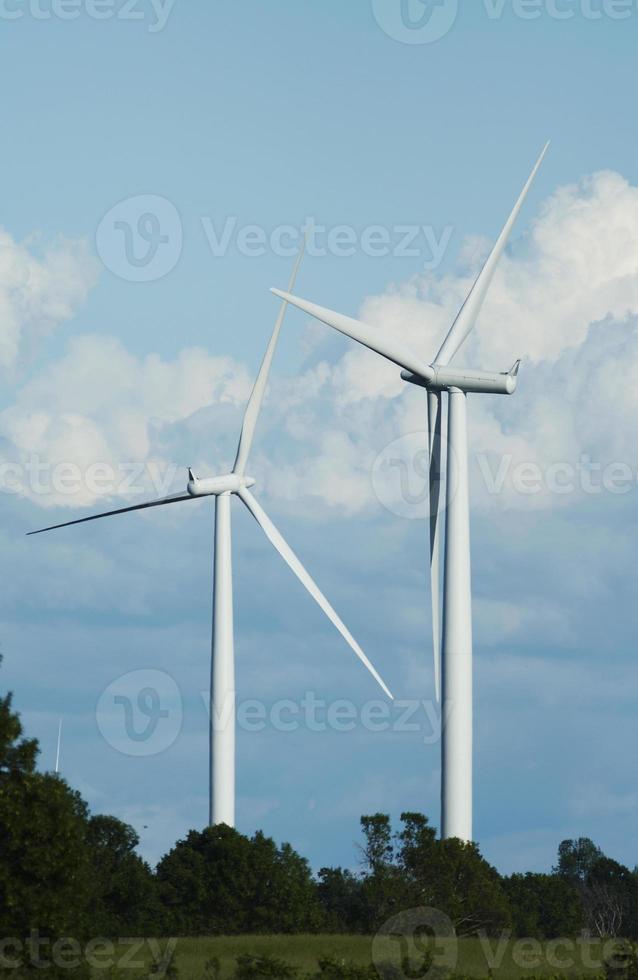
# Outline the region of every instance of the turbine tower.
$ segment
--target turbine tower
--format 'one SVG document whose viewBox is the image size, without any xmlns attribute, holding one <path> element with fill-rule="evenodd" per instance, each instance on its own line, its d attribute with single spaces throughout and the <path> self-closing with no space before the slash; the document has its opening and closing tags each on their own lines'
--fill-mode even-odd
<svg viewBox="0 0 638 980">
<path fill-rule="evenodd" d="M 550 144 L 546 144 L 514 208 L 433 362 L 429 364 L 391 336 L 364 323 L 276 289 L 271 290 L 278 296 L 398 365 L 403 379 L 427 390 L 430 503 L 430 566 L 435 686 L 437 699 L 442 701 L 441 837 L 472 841 L 473 670 L 467 424 L 467 393 L 512 394 L 516 391 L 520 360 L 504 373 L 462 369 L 449 366 L 464 342 L 474 328 L 496 268 L 532 184 Z M 445 537 L 441 639 L 440 554 L 440 523 L 439 518 L 442 451 L 442 394 L 447 393 L 447 453 Z"/>
<path fill-rule="evenodd" d="M 60 770 L 60 765 L 61 743 L 63 721 L 61 717 L 59 721 L 57 744 L 56 751 L 55 774 L 59 776 Z"/>
<path fill-rule="evenodd" d="M 210 754 L 209 819 L 210 825 L 223 824 L 235 826 L 235 714 L 236 710 L 231 537 L 231 500 L 236 496 L 244 504 L 271 543 L 388 696 L 392 696 L 387 686 L 305 568 L 250 491 L 256 480 L 246 475 L 247 465 L 276 347 L 287 307 L 284 301 L 245 412 L 235 463 L 231 474 L 199 480 L 189 468 L 186 492 L 145 503 L 125 507 L 31 532 L 32 535 L 112 516 L 210 496 L 215 497 L 214 573 L 211 682 L 210 695 Z M 302 246 L 288 289 L 293 289 L 304 250 Z"/>
</svg>

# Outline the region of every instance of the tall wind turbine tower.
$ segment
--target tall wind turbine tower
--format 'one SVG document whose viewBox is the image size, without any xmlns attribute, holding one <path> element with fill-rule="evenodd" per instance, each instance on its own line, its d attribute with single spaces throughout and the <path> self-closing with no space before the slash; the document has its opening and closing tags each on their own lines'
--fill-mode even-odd
<svg viewBox="0 0 638 980">
<path fill-rule="evenodd" d="M 61 740 L 62 734 L 62 728 L 63 722 L 61 717 L 59 723 L 57 742 L 56 752 L 55 773 L 57 776 L 60 771 Z"/>
<path fill-rule="evenodd" d="M 430 564 L 435 688 L 439 699 L 442 686 L 441 836 L 472 841 L 473 669 L 467 421 L 467 394 L 513 394 L 517 387 L 519 360 L 509 371 L 498 373 L 449 366 L 475 325 L 488 290 L 515 223 L 550 144 L 546 145 L 501 233 L 433 362 L 429 364 L 399 341 L 366 324 L 276 289 L 271 290 L 278 296 L 398 365 L 404 381 L 427 389 L 428 424 L 428 446 L 430 461 Z M 442 452 L 442 395 L 447 395 L 447 440 L 446 507 L 442 615 L 441 629 L 440 571 L 439 562 L 441 529 L 439 517 Z"/>
</svg>

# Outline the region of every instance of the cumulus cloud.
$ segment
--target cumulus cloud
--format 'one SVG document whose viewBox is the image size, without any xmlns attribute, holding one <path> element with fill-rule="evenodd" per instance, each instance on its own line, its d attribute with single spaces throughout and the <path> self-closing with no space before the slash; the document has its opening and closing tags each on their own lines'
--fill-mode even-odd
<svg viewBox="0 0 638 980">
<path fill-rule="evenodd" d="M 44 507 L 88 505 L 102 496 L 128 495 L 137 490 L 169 493 L 179 463 L 196 465 L 197 459 L 178 460 L 168 444 L 175 441 L 175 429 L 186 421 L 197 427 L 197 413 L 204 407 L 213 412 L 242 405 L 251 389 L 245 368 L 226 357 L 212 357 L 200 349 L 183 349 L 174 361 L 163 361 L 156 353 L 140 359 L 130 354 L 117 339 L 92 335 L 72 339 L 66 354 L 22 387 L 14 404 L 0 414 L 0 447 L 4 446 L 4 486 Z M 208 432 L 207 451 L 222 455 L 224 424 Z"/>
<path fill-rule="evenodd" d="M 516 397 L 471 396 L 470 435 L 473 469 L 473 507 L 531 509 L 568 506 L 590 494 L 624 494 L 635 488 L 638 465 L 634 429 L 638 391 L 638 190 L 616 173 L 602 172 L 558 190 L 546 201 L 527 232 L 516 241 L 501 262 L 476 329 L 457 357 L 459 364 L 505 371 L 522 354 L 525 360 Z M 397 452 L 415 479 L 425 481 L 414 454 L 426 424 L 423 392 L 406 389 L 394 367 L 368 351 L 354 346 L 331 370 L 320 394 L 321 403 L 303 404 L 304 442 L 297 445 L 302 459 L 272 478 L 287 485 L 289 495 L 306 494 L 354 510 L 378 506 L 379 489 L 369 477 L 380 454 Z M 425 275 L 364 301 L 360 318 L 402 339 L 425 358 L 433 357 L 467 294 L 491 244 L 473 239 L 466 244 L 460 272 L 443 276 Z M 382 488 L 382 502 L 400 514 L 404 508 L 401 468 L 394 459 L 394 502 L 388 485 Z M 327 468 L 343 477 L 342 481 L 320 479 Z M 393 441 L 412 433 L 421 434 L 396 447 Z M 339 431 L 340 439 L 326 437 L 326 430 Z"/>
<path fill-rule="evenodd" d="M 36 253 L 34 240 L 18 243 L 4 230 L 0 228 L 0 371 L 12 372 L 31 359 L 40 342 L 63 322 L 73 317 L 97 279 L 97 265 L 84 243 L 61 238 L 42 249 L 39 258 Z"/>
<path fill-rule="evenodd" d="M 458 363 L 504 371 L 522 354 L 525 360 L 516 397 L 471 396 L 470 435 L 474 507 L 487 511 L 548 509 L 569 506 L 590 494 L 624 494 L 635 488 L 638 465 L 633 428 L 638 396 L 638 190 L 617 173 L 601 172 L 554 192 L 502 259 L 475 331 L 458 356 Z M 0 415 L 0 433 L 8 460 L 38 453 L 51 462 L 68 460 L 84 468 L 102 461 L 114 466 L 122 459 L 165 470 L 170 462 L 186 465 L 183 452 L 204 444 L 221 463 L 230 463 L 243 403 L 253 382 L 241 364 L 200 351 L 185 351 L 172 363 L 153 355 L 141 360 L 131 356 L 117 340 L 77 338 L 62 359 L 44 370 L 19 392 L 15 404 Z M 424 391 L 404 385 L 395 366 L 353 344 L 334 364 L 320 361 L 314 353 L 302 377 L 274 381 L 276 396 L 267 405 L 251 465 L 270 493 L 318 519 L 326 507 L 347 515 L 384 506 L 399 516 L 424 518 L 425 470 L 419 447 L 424 446 L 425 404 Z M 491 244 L 471 237 L 463 249 L 459 270 L 443 275 L 427 273 L 363 301 L 361 318 L 400 338 L 427 359 L 433 357 L 465 297 Z M 88 490 L 81 499 L 53 493 L 39 499 L 42 504 L 92 503 L 100 492 Z M 57 295 L 49 304 L 55 310 L 69 309 L 78 293 L 71 290 L 65 304 Z"/>
</svg>

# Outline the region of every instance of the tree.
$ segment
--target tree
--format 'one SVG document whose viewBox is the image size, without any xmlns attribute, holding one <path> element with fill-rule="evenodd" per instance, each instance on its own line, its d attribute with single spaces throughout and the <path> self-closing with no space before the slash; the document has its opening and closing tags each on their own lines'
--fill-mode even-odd
<svg viewBox="0 0 638 980">
<path fill-rule="evenodd" d="M 526 873 L 528 874 L 515 874 L 503 880 L 503 887 L 510 905 L 514 930 L 517 936 L 544 939 L 575 936 L 582 930 L 584 922 L 582 902 L 579 891 L 572 882 L 556 875 Z"/>
<path fill-rule="evenodd" d="M 368 933 L 374 932 L 391 916 L 406 907 L 407 900 L 405 882 L 400 870 L 394 860 L 394 848 L 391 825 L 389 816 L 382 814 L 361 817 L 361 825 L 365 838 L 365 842 L 361 849 L 363 857 L 364 874 L 361 889 L 361 910 L 363 930 Z"/>
<path fill-rule="evenodd" d="M 38 773 L 35 768 L 38 751 L 37 741 L 25 738 L 19 716 L 13 711 L 11 695 L 0 698 L 0 936 L 16 938 L 22 947 L 11 959 L 22 958 L 21 965 L 10 971 L 11 977 L 88 977 L 88 968 L 81 955 L 84 941 L 98 935 L 122 936 L 149 933 L 160 927 L 154 877 L 146 864 L 134 852 L 139 840 L 133 829 L 112 817 L 90 816 L 86 803 L 58 775 Z M 76 944 L 77 953 L 69 953 L 55 965 L 52 947 L 64 940 Z M 69 958 L 78 961 L 78 966 L 69 966 Z M 32 937 L 43 944 L 33 948 Z"/>
<path fill-rule="evenodd" d="M 380 813 L 370 816 L 362 816 L 360 822 L 365 838 L 365 843 L 362 849 L 364 863 L 369 872 L 373 874 L 380 873 L 390 867 L 393 859 L 392 831 L 389 816 Z"/>
<path fill-rule="evenodd" d="M 9 693 L 0 699 L 0 787 L 5 788 L 7 780 L 26 774 L 34 772 L 38 751 L 38 745 L 36 740 L 23 738 L 23 730 L 19 715 L 12 710 L 12 694 Z"/>
<path fill-rule="evenodd" d="M 50 961 L 51 944 L 68 936 L 81 943 L 89 928 L 88 906 L 91 884 L 89 853 L 85 841 L 87 810 L 82 798 L 55 775 L 36 773 L 35 768 L 38 749 L 36 740 L 24 738 L 19 716 L 13 711 L 11 694 L 0 699 L 0 936 L 14 936 L 24 943 L 34 932 L 45 945 L 38 950 L 24 949 L 20 976 L 82 976 L 85 968 L 56 970 Z M 31 961 L 36 954 L 40 963 L 47 963 L 45 970 L 33 965 Z"/>
<path fill-rule="evenodd" d="M 603 855 L 601 850 L 588 838 L 581 838 L 574 840 L 565 840 L 560 843 L 558 849 L 558 865 L 552 870 L 559 876 L 574 883 L 584 885 L 590 872 L 594 865 Z"/>
<path fill-rule="evenodd" d="M 588 925 L 591 931 L 599 937 L 636 936 L 638 932 L 638 882 L 630 870 L 612 859 L 602 856 L 594 864 L 590 870 L 583 891 L 583 902 Z"/>
<path fill-rule="evenodd" d="M 155 880 L 150 868 L 135 852 L 140 840 L 134 829 L 112 816 L 94 816 L 89 819 L 87 830 L 87 842 L 90 854 L 93 894 L 92 928 L 96 935 L 111 937 L 162 934 L 161 907 L 157 898 Z"/>
<path fill-rule="evenodd" d="M 237 934 L 251 932 L 291 932 L 314 931 L 320 926 L 321 910 L 308 864 L 288 844 L 278 848 L 272 840 L 259 832 L 250 839 L 222 824 L 200 832 L 192 831 L 163 858 L 157 869 L 160 896 L 169 916 L 170 932 L 185 935 Z"/>
<path fill-rule="evenodd" d="M 333 933 L 354 933 L 365 932 L 362 887 L 361 879 L 350 872 L 341 868 L 322 868 L 319 873 L 316 887 L 326 931 Z"/>
</svg>

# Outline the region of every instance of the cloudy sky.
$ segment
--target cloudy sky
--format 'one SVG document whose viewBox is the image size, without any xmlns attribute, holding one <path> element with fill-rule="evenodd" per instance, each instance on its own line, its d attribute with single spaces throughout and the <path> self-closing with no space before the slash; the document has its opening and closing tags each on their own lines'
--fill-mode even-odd
<svg viewBox="0 0 638 980">
<path fill-rule="evenodd" d="M 207 690 L 209 674 L 213 512 L 210 500 L 27 539 L 33 528 L 182 489 L 189 464 L 203 475 L 223 474 L 232 463 L 245 402 L 278 309 L 267 287 L 286 284 L 302 224 L 311 239 L 297 292 L 391 332 L 427 358 L 434 355 L 546 138 L 554 141 L 462 359 L 498 371 L 525 357 L 515 398 L 471 397 L 470 413 L 476 701 L 475 834 L 486 856 L 502 870 L 548 869 L 562 838 L 590 835 L 614 857 L 634 866 L 638 798 L 635 544 L 638 534 L 638 142 L 633 124 L 637 4 L 599 0 L 406 4 L 393 0 L 263 2 L 10 0 L 0 3 L 0 51 L 5 149 L 0 156 L 0 396 L 1 688 L 12 688 L 29 731 L 41 739 L 43 769 L 54 765 L 58 720 L 63 717 L 62 772 L 96 809 L 133 823 L 151 862 L 207 815 Z M 420 809 L 438 825 L 439 744 L 433 695 L 423 467 L 424 396 L 404 386 L 393 367 L 293 310 L 286 322 L 251 463 L 258 496 L 392 688 L 399 702 L 392 708 L 237 503 L 234 536 L 238 686 L 238 824 L 294 843 L 313 863 L 355 865 L 360 814 Z"/>
</svg>

